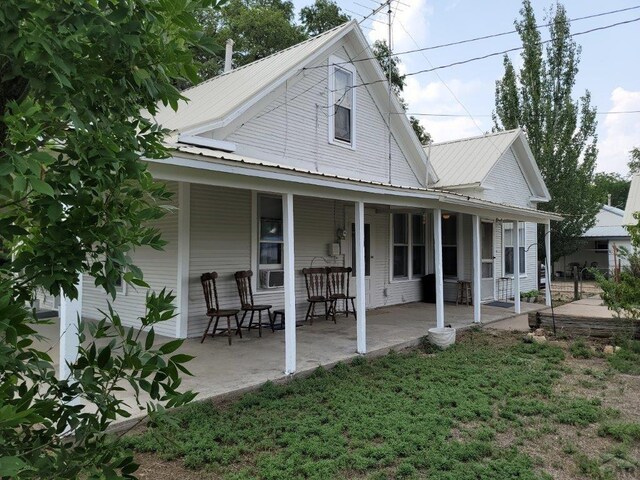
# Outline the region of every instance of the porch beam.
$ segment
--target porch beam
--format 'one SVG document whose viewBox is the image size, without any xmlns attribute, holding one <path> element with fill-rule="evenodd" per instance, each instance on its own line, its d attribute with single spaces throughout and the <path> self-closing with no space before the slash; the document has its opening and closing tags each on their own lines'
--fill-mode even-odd
<svg viewBox="0 0 640 480">
<path fill-rule="evenodd" d="M 189 278 L 190 272 L 189 268 L 190 256 L 190 183 L 184 182 L 180 182 L 178 186 L 178 253 L 177 276 L 177 298 L 178 316 L 176 317 L 175 334 L 176 338 L 186 338 L 188 333 L 189 299 Z"/>
<path fill-rule="evenodd" d="M 365 297 L 366 293 L 365 288 L 365 241 L 364 218 L 364 201 L 357 201 L 355 204 L 355 232 L 356 254 L 356 289 L 357 333 L 357 353 L 362 354 L 366 354 L 366 306 Z"/>
<path fill-rule="evenodd" d="M 60 304 L 59 309 L 60 331 L 59 366 L 58 377 L 60 380 L 67 379 L 71 373 L 68 364 L 73 364 L 78 356 L 79 344 L 78 330 L 82 309 L 82 276 L 80 273 L 76 287 L 78 291 L 78 298 L 73 300 L 66 296 L 62 290 L 60 293 Z"/>
<path fill-rule="evenodd" d="M 551 257 L 551 229 L 550 220 L 544 226 L 545 250 L 545 277 L 546 275 L 545 284 L 545 304 L 550 307 L 552 303 L 551 292 L 551 281 L 553 274 L 552 270 Z"/>
<path fill-rule="evenodd" d="M 481 269 L 482 265 L 481 258 L 481 226 L 480 217 L 477 215 L 472 216 L 473 238 L 473 294 L 472 298 L 473 304 L 473 313 L 474 323 L 481 323 Z"/>
<path fill-rule="evenodd" d="M 293 194 L 287 193 L 282 196 L 283 215 L 284 261 L 284 279 L 285 335 L 285 374 L 293 374 L 296 370 L 296 307 L 295 284 L 294 229 L 294 221 Z"/>
<path fill-rule="evenodd" d="M 519 269 L 520 259 L 520 253 L 519 222 L 514 220 L 513 224 L 514 244 L 513 267 L 513 279 L 514 301 L 514 310 L 516 314 L 521 313 L 520 290 L 520 273 Z"/>
<path fill-rule="evenodd" d="M 442 210 L 438 208 L 433 210 L 434 253 L 435 272 L 436 292 L 436 325 L 439 329 L 444 327 L 444 293 L 443 270 L 442 245 Z"/>
</svg>

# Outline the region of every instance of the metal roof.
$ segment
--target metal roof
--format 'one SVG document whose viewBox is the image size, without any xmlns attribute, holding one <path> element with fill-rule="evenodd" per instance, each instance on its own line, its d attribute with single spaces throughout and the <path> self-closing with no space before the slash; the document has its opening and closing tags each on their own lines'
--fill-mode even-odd
<svg viewBox="0 0 640 480">
<path fill-rule="evenodd" d="M 623 222 L 624 225 L 634 225 L 638 223 L 638 220 L 634 219 L 633 214 L 636 212 L 640 212 L 640 174 L 634 174 L 632 178 L 629 192 L 625 208 Z"/>
<path fill-rule="evenodd" d="M 481 183 L 495 164 L 520 134 L 520 129 L 512 130 L 435 144 L 431 145 L 430 155 L 429 159 L 439 178 L 438 183 L 434 186 L 444 188 L 454 186 L 472 185 Z M 425 150 L 429 153 L 429 146 Z"/>
<path fill-rule="evenodd" d="M 355 24 L 353 20 L 291 47 L 203 82 L 182 92 L 188 101 L 179 101 L 177 112 L 169 106 L 161 106 L 154 117 L 155 121 L 167 129 L 184 131 L 202 124 L 224 119 L 249 100 L 278 81 L 281 77 L 289 72 L 295 73 L 296 68 L 302 65 L 312 54 L 350 30 Z"/>
<path fill-rule="evenodd" d="M 629 234 L 624 226 L 620 225 L 608 225 L 600 226 L 596 225 L 588 230 L 583 234 L 583 237 L 596 238 L 629 237 Z"/>
</svg>

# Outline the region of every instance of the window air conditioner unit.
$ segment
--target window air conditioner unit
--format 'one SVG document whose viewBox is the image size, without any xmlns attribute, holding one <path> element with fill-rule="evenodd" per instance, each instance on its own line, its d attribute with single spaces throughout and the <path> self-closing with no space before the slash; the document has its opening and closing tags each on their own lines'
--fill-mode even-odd
<svg viewBox="0 0 640 480">
<path fill-rule="evenodd" d="M 282 287 L 284 284 L 284 270 L 262 270 L 260 273 L 260 287 L 268 289 Z"/>
</svg>

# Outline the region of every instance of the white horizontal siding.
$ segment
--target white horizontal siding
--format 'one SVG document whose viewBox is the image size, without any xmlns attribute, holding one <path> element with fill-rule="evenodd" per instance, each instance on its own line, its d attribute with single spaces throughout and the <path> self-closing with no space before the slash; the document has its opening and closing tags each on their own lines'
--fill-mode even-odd
<svg viewBox="0 0 640 480">
<path fill-rule="evenodd" d="M 484 183 L 487 189 L 481 192 L 480 198 L 495 202 L 527 207 L 531 207 L 531 201 L 532 193 L 515 156 L 510 147 L 502 156 L 490 171 Z"/>
<path fill-rule="evenodd" d="M 398 185 L 421 186 L 425 180 L 417 178 L 395 139 L 392 139 L 391 168 L 389 164 L 388 130 L 386 123 L 386 109 L 377 107 L 367 87 L 356 88 L 355 130 L 356 150 L 332 144 L 328 140 L 329 122 L 332 118 L 328 103 L 328 68 L 311 68 L 303 72 L 288 83 L 283 93 L 255 116 L 224 139 L 238 144 L 237 154 L 257 155 L 263 159 L 320 172 L 343 175 L 366 180 L 388 182 L 391 169 L 391 182 Z M 333 54 L 349 59 L 341 46 L 315 64 L 326 64 L 329 56 Z M 358 75 L 355 84 L 361 84 L 365 81 Z"/>
<path fill-rule="evenodd" d="M 176 289 L 177 261 L 178 211 L 171 211 L 159 220 L 152 224 L 161 230 L 163 240 L 168 242 L 163 251 L 157 251 L 148 247 L 140 248 L 131 253 L 132 261 L 144 272 L 144 280 L 149 284 L 151 291 L 158 292 L 164 288 L 175 293 Z M 120 316 L 124 325 L 136 327 L 140 326 L 139 318 L 145 315 L 145 300 L 148 289 L 127 285 L 125 295 L 118 294 L 116 300 L 112 302 L 114 309 Z M 112 297 L 107 296 L 102 288 L 96 288 L 92 277 L 85 275 L 83 279 L 83 291 L 82 314 L 85 318 L 94 319 L 103 318 L 98 310 L 105 310 Z M 175 319 L 171 319 L 155 326 L 156 333 L 167 336 L 175 337 Z M 172 204 L 177 207 L 177 182 L 167 182 L 168 189 L 174 193 Z"/>
</svg>

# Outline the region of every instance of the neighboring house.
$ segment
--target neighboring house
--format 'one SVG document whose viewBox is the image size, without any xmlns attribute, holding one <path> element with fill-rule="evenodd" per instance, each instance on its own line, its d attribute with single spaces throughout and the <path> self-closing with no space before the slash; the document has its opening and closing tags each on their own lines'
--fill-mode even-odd
<svg viewBox="0 0 640 480">
<path fill-rule="evenodd" d="M 624 211 L 609 205 L 603 205 L 597 214 L 595 225 L 584 233 L 579 250 L 558 260 L 554 265 L 554 272 L 556 277 L 567 278 L 572 276 L 573 266 L 577 266 L 581 272 L 586 268 L 596 268 L 606 274 L 612 273 L 617 262 L 626 265 L 626 260 L 618 255 L 620 246 L 627 249 L 631 246 L 629 234 L 624 226 Z M 587 279 L 590 274 L 586 272 Z"/>
<path fill-rule="evenodd" d="M 156 327 L 156 333 L 174 337 L 201 336 L 207 322 L 199 275 L 207 271 L 219 272 L 218 291 L 222 307 L 238 307 L 239 301 L 233 275 L 236 270 L 253 269 L 256 301 L 286 309 L 286 372 L 295 371 L 295 320 L 305 318 L 306 292 L 301 269 L 308 266 L 342 265 L 355 267 L 350 291 L 357 296 L 357 352 L 366 353 L 366 309 L 421 300 L 421 278 L 428 273 L 435 273 L 437 326 L 444 326 L 444 298 L 453 299 L 449 283 L 461 279 L 472 280 L 475 296 L 490 300 L 497 296 L 488 279 L 505 275 L 518 263 L 523 276 L 515 279 L 513 287 L 519 311 L 519 279 L 526 290 L 534 287 L 536 250 L 535 223 L 547 225 L 559 216 L 536 210 L 536 204 L 549 198 L 521 131 L 515 131 L 459 142 L 469 148 L 468 153 L 437 160 L 445 145 L 432 147 L 432 163 L 415 135 L 398 99 L 389 96 L 385 77 L 357 22 L 349 22 L 296 46 L 221 75 L 183 92 L 190 102 L 181 102 L 177 112 L 163 107 L 155 119 L 172 132 L 167 139 L 171 158 L 149 161 L 150 172 L 174 191 L 177 210 L 156 223 L 168 244 L 163 253 L 143 248 L 131 254 L 153 290 L 166 287 L 177 293 L 178 316 Z M 114 304 L 124 324 L 136 326 L 144 311 L 145 290 L 123 286 Z M 87 275 L 83 281 L 82 316 L 93 318 L 108 300 Z M 514 236 L 514 221 L 523 225 L 522 237 Z M 482 319 L 478 301 L 473 311 L 475 321 Z M 480 292 L 482 270 L 489 286 Z"/>
<path fill-rule="evenodd" d="M 435 144 L 426 148 L 432 165 L 439 178 L 433 187 L 499 203 L 507 203 L 528 208 L 536 208 L 538 203 L 550 201 L 550 196 L 523 132 L 519 129 Z M 514 274 L 514 247 L 513 225 L 511 221 L 498 217 L 492 218 L 485 215 L 481 224 L 482 246 L 482 299 L 486 301 L 502 297 L 505 291 L 510 292 L 511 280 Z M 538 289 L 538 266 L 537 223 L 523 221 L 520 225 L 520 274 L 522 291 Z M 467 245 L 464 255 L 467 264 L 444 282 L 450 287 L 445 288 L 445 299 L 455 299 L 455 281 L 461 278 L 471 280 L 471 246 Z M 459 230 L 459 243 L 464 243 L 464 238 L 471 239 L 471 223 L 468 217 Z"/>
<path fill-rule="evenodd" d="M 630 188 L 625 207 L 623 225 L 638 225 L 638 220 L 634 216 L 634 214 L 640 212 L 640 174 L 634 174 L 632 178 Z"/>
</svg>

